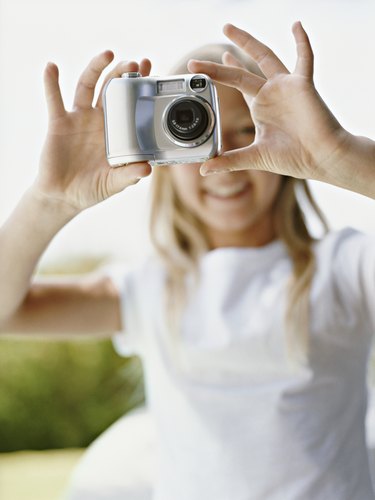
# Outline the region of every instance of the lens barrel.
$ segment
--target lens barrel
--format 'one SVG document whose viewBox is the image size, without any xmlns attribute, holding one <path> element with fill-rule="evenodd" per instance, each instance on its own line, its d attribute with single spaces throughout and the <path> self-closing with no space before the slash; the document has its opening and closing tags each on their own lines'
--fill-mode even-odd
<svg viewBox="0 0 375 500">
<path fill-rule="evenodd" d="M 166 119 L 166 124 L 170 133 L 176 138 L 180 140 L 190 142 L 202 136 L 206 130 L 209 124 L 209 115 L 204 105 L 197 100 L 187 98 L 185 99 L 180 99 L 170 107 Z"/>
</svg>

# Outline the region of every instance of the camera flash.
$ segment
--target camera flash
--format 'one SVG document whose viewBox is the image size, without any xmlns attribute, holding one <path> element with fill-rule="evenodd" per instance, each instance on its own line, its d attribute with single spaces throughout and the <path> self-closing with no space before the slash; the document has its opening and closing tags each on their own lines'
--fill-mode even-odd
<svg viewBox="0 0 375 500">
<path fill-rule="evenodd" d="M 185 81 L 181 79 L 182 80 L 157 81 L 157 89 L 159 94 L 164 93 L 180 92 L 184 91 Z"/>
</svg>

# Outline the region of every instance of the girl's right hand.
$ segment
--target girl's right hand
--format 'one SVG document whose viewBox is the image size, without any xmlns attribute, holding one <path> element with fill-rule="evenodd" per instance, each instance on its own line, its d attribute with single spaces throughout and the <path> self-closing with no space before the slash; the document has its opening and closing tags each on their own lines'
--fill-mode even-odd
<svg viewBox="0 0 375 500">
<path fill-rule="evenodd" d="M 148 76 L 151 69 L 151 62 L 145 58 L 139 64 L 133 61 L 120 63 L 107 75 L 95 105 L 93 101 L 97 82 L 103 71 L 115 57 L 111 51 L 106 51 L 94 57 L 83 72 L 77 84 L 72 111 L 66 111 L 61 94 L 58 78 L 58 67 L 50 62 L 45 69 L 44 82 L 49 119 L 48 132 L 41 156 L 38 175 L 32 187 L 33 192 L 40 198 L 61 204 L 78 213 L 83 210 L 100 202 L 150 174 L 152 169 L 148 163 L 135 163 L 121 167 L 111 167 L 106 158 L 104 136 L 104 119 L 102 105 L 102 89 L 109 79 L 121 76 L 123 72 L 138 71 L 144 76 Z"/>
</svg>

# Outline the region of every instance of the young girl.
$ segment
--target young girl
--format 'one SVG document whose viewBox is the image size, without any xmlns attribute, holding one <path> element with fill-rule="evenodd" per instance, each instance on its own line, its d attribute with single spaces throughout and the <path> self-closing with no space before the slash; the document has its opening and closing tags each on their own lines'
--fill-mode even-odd
<svg viewBox="0 0 375 500">
<path fill-rule="evenodd" d="M 375 322 L 375 239 L 351 229 L 326 233 L 320 241 L 311 237 L 303 209 L 307 203 L 327 228 L 303 178 L 320 178 L 374 196 L 373 150 L 368 142 L 364 148 L 351 141 L 318 96 L 312 82 L 312 52 L 300 24 L 294 27 L 298 50 L 297 70 L 291 75 L 269 49 L 255 55 L 262 72 L 240 51 L 230 46 L 208 46 L 185 58 L 172 72 L 182 74 L 191 55 L 211 62 L 189 64 L 189 70 L 203 72 L 242 91 L 218 83 L 225 155 L 206 163 L 206 169 L 236 169 L 207 176 L 200 175 L 201 164 L 189 164 L 153 169 L 151 231 L 157 253 L 140 266 L 119 276 L 110 271 L 62 282 L 31 280 L 37 261 L 56 232 L 80 212 L 151 173 L 147 163 L 111 169 L 105 161 L 101 100 L 91 106 L 97 78 L 113 57 L 108 51 L 94 58 L 79 80 L 72 113 L 65 112 L 57 80 L 57 67 L 48 65 L 45 76 L 50 123 L 39 174 L 2 230 L 0 269 L 2 293 L 1 332 L 85 333 L 112 336 L 122 353 L 137 353 L 143 358 L 147 399 L 158 432 L 157 471 L 153 500 L 211 500 L 374 499 L 364 425 L 367 400 L 366 373 Z M 145 59 L 140 62 L 120 63 L 106 79 L 131 71 L 150 72 L 150 62 Z M 231 38 L 251 52 L 262 45 L 248 34 L 230 26 Z M 362 159 L 353 176 L 348 173 L 355 157 Z M 227 66 L 218 64 L 226 48 L 234 54 L 223 56 Z"/>
</svg>

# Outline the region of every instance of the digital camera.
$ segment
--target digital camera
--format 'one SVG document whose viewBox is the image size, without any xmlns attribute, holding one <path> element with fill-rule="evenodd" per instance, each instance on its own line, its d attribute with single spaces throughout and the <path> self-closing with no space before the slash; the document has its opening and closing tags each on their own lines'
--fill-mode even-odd
<svg viewBox="0 0 375 500">
<path fill-rule="evenodd" d="M 219 154 L 221 150 L 220 118 L 217 92 L 212 80 L 205 74 L 192 74 L 176 75 L 163 78 L 154 76 L 143 77 L 137 72 L 124 73 L 120 78 L 113 78 L 106 85 L 103 92 L 103 103 L 105 126 L 106 155 L 110 166 L 118 166 L 133 162 L 148 161 L 152 166 L 168 164 L 202 162 Z"/>
</svg>

